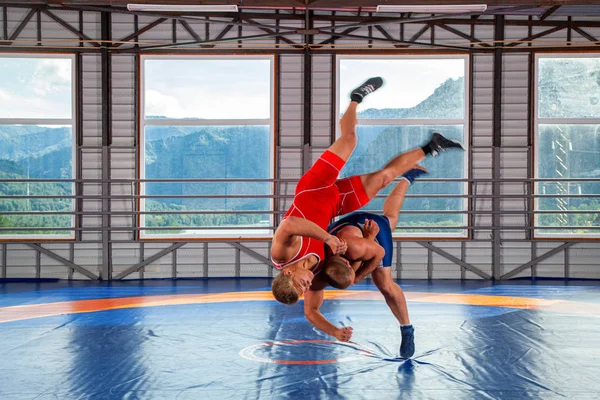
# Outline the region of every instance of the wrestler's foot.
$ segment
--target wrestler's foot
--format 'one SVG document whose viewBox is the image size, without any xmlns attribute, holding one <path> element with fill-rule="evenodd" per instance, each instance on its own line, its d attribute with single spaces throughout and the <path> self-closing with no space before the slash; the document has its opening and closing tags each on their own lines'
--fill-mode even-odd
<svg viewBox="0 0 600 400">
<path fill-rule="evenodd" d="M 405 359 L 413 356 L 415 351 L 414 338 L 414 329 L 412 325 L 405 325 L 401 327 L 402 340 L 400 348 L 400 357 Z"/>
<path fill-rule="evenodd" d="M 416 178 L 427 173 L 428 172 L 426 169 L 422 168 L 413 168 L 407 172 L 402 175 L 401 178 L 406 180 L 411 184 L 413 183 Z"/>
<path fill-rule="evenodd" d="M 369 79 L 361 85 L 353 90 L 350 96 L 351 100 L 356 102 L 361 103 L 364 97 L 380 88 L 383 84 L 383 81 L 381 77 L 375 77 Z"/>
<path fill-rule="evenodd" d="M 433 156 L 437 156 L 441 152 L 451 149 L 459 149 L 464 150 L 463 145 L 459 142 L 455 140 L 450 140 L 446 138 L 438 132 L 434 132 L 431 138 L 429 143 L 422 148 L 426 154 L 430 154 Z"/>
</svg>

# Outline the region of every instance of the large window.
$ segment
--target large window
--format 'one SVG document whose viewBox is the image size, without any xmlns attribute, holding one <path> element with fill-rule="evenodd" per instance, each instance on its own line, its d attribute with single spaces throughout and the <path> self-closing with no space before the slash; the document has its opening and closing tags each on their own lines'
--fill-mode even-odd
<svg viewBox="0 0 600 400">
<path fill-rule="evenodd" d="M 34 55 L 0 54 L 0 181 L 0 228 L 16 228 L 12 230 L 0 230 L 0 237 L 39 239 L 74 239 L 74 231 L 69 229 L 74 227 L 74 200 L 65 196 L 72 196 L 74 192 L 74 183 L 56 181 L 74 179 L 74 125 L 75 121 L 74 90 L 74 57 L 65 55 Z M 46 179 L 52 181 L 40 182 L 16 182 L 28 179 Z M 48 198 L 39 198 L 34 196 L 56 196 Z"/>
<path fill-rule="evenodd" d="M 537 237 L 600 237 L 600 229 L 590 229 L 590 227 L 600 227 L 600 56 L 566 55 L 549 54 L 537 56 L 537 72 L 535 125 L 536 129 L 535 152 L 535 177 L 541 180 L 535 184 L 535 193 L 543 197 L 536 198 L 535 205 L 536 215 L 535 224 L 543 228 L 536 230 Z"/>
<path fill-rule="evenodd" d="M 267 181 L 274 177 L 273 108 L 273 56 L 250 56 L 238 57 L 218 56 L 176 57 L 142 56 L 141 178 L 149 181 L 141 185 L 141 194 L 148 196 L 141 201 L 141 210 L 146 212 L 140 219 L 143 238 L 172 237 L 266 237 L 272 234 L 272 204 L 273 184 Z"/>
<path fill-rule="evenodd" d="M 468 140 L 467 56 L 411 56 L 391 57 L 339 56 L 338 61 L 338 117 L 342 115 L 349 102 L 349 92 L 371 76 L 382 76 L 386 82 L 379 91 L 367 99 L 358 114 L 358 146 L 342 172 L 342 177 L 376 171 L 397 154 L 425 144 L 433 131 L 438 131 L 449 138 L 459 140 L 466 145 Z M 395 234 L 399 236 L 466 237 L 467 214 L 459 212 L 467 210 L 467 200 L 459 196 L 467 194 L 466 182 L 416 182 L 407 193 L 424 197 L 406 198 L 402 210 L 411 213 L 401 213 Z M 428 158 L 421 164 L 430 171 L 426 178 L 439 179 L 463 179 L 468 177 L 467 152 L 447 152 L 435 158 Z M 382 210 L 384 198 L 372 200 L 364 209 L 370 210 Z M 391 185 L 379 194 L 387 195 L 393 187 Z"/>
</svg>

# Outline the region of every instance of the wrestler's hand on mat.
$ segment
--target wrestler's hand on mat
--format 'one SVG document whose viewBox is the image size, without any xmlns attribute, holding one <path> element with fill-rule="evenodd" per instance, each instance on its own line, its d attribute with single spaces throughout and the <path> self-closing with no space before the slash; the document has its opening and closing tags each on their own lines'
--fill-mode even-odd
<svg viewBox="0 0 600 400">
<path fill-rule="evenodd" d="M 334 336 L 340 341 L 344 342 L 348 342 L 351 338 L 353 333 L 353 328 L 351 327 L 342 327 L 344 328 L 337 329 Z"/>
<path fill-rule="evenodd" d="M 326 244 L 331 248 L 332 252 L 334 255 L 339 254 L 344 254 L 347 250 L 347 244 L 345 240 L 341 240 L 335 236 L 331 235 L 326 239 L 325 244 Z"/>
<path fill-rule="evenodd" d="M 379 232 L 380 230 L 379 225 L 372 220 L 368 219 L 365 219 L 364 232 L 365 238 L 371 240 L 375 238 Z"/>
</svg>

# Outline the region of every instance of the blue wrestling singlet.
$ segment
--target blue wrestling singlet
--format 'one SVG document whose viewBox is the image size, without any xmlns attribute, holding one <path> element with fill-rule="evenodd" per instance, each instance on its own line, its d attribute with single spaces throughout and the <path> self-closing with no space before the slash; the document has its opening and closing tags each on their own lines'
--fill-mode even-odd
<svg viewBox="0 0 600 400">
<path fill-rule="evenodd" d="M 387 217 L 382 215 L 365 212 L 356 212 L 346 216 L 335 222 L 329 225 L 327 231 L 334 235 L 338 231 L 345 226 L 355 226 L 364 231 L 365 219 L 370 219 L 377 223 L 380 229 L 375 239 L 376 242 L 384 248 L 385 252 L 381 267 L 391 267 L 393 255 L 393 246 L 392 233 L 389 221 Z"/>
</svg>

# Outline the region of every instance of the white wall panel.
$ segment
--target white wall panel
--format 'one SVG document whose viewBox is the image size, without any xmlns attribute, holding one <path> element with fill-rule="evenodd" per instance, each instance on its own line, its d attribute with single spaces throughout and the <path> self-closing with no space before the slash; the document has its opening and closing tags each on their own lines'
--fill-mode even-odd
<svg viewBox="0 0 600 400">
<path fill-rule="evenodd" d="M 493 41 L 495 36 L 494 31 L 494 27 L 492 23 L 488 25 L 479 25 L 475 27 L 475 34 L 476 38 L 482 41 Z M 485 16 L 480 18 L 484 20 L 489 20 L 493 21 L 493 16 Z"/>
<path fill-rule="evenodd" d="M 332 92 L 332 57 L 328 54 L 313 54 L 311 99 L 305 99 L 303 78 L 304 60 L 302 54 L 280 54 L 278 111 L 279 115 L 278 170 L 281 179 L 299 179 L 303 164 L 304 102 L 312 101 L 311 144 L 309 155 L 313 162 L 330 143 L 332 109 L 335 105 Z M 502 124 L 501 176 L 507 178 L 526 178 L 528 171 L 528 117 L 529 55 L 505 52 L 503 61 Z M 112 57 L 112 125 L 113 145 L 124 148 L 112 151 L 110 171 L 113 178 L 136 179 L 136 153 L 133 147 L 137 136 L 135 117 L 135 55 L 115 53 Z M 472 178 L 487 179 L 492 177 L 493 108 L 494 100 L 493 86 L 494 58 L 492 54 L 473 54 L 472 129 Z M 102 175 L 101 140 L 102 134 L 101 59 L 99 54 L 83 54 L 83 154 L 82 173 L 84 179 L 100 179 Z M 204 265 L 204 243 L 189 243 L 176 252 L 176 270 L 179 277 L 204 277 L 205 269 L 210 277 L 235 275 L 237 249 L 226 243 L 211 242 L 208 246 L 208 265 Z M 598 241 L 576 245 L 569 249 L 569 270 L 572 277 L 600 278 L 600 271 L 596 261 L 600 255 Z M 37 252 L 28 246 L 8 243 L 6 272 L 9 278 L 35 278 Z M 403 278 L 427 278 L 429 250 L 414 242 L 401 242 L 400 273 Z M 532 246 L 530 242 L 504 241 L 501 248 L 502 274 L 532 260 Z M 141 244 L 132 242 L 113 244 L 113 264 L 115 275 L 141 261 Z M 100 243 L 74 243 L 74 262 L 96 274 L 102 262 L 102 248 Z M 491 242 L 467 241 L 465 261 L 491 275 L 492 251 Z M 78 37 L 42 13 L 42 37 L 45 45 L 59 45 Z M 143 273 L 133 274 L 127 278 L 163 278 L 172 276 L 173 254 L 169 254 L 145 266 Z M 432 252 L 431 257 L 434 278 L 457 279 L 461 277 L 461 267 Z M 563 277 L 565 258 L 562 251 L 536 266 L 538 277 Z M 139 40 L 159 44 L 167 44 L 173 41 L 173 24 L 168 21 L 141 35 Z M 268 276 L 268 266 L 240 251 L 240 276 Z M 69 278 L 69 269 L 48 256 L 40 255 L 41 277 Z M 112 36 L 115 41 L 134 32 L 134 17 L 115 13 L 112 17 Z M 100 37 L 100 13 L 83 12 L 84 33 L 93 38 Z M 468 40 L 439 27 L 434 27 L 435 43 L 444 44 L 464 43 Z M 8 7 L 8 32 L 12 32 L 27 14 L 27 10 Z M 36 15 L 20 34 L 21 46 L 37 39 Z M 509 26 L 504 33 L 508 40 L 517 41 L 528 37 L 528 27 Z M 494 25 L 476 25 L 474 37 L 484 41 L 494 40 Z M 501 210 L 526 211 L 524 199 L 502 199 Z M 500 218 L 504 226 L 526 226 L 525 214 L 507 215 Z M 508 195 L 523 195 L 528 188 L 518 184 L 502 184 L 501 193 Z M 461 256 L 460 242 L 431 242 L 457 257 Z M 55 14 L 75 27 L 79 28 L 79 13 L 55 10 Z M 566 29 L 533 41 L 540 44 L 566 40 Z M 368 44 L 364 39 L 338 38 L 336 43 L 350 49 Z M 167 247 L 171 243 L 146 243 L 143 252 L 146 258 Z M 71 256 L 70 247 L 64 244 L 44 244 L 45 247 L 66 258 Z M 407 41 L 423 28 L 424 24 L 404 24 L 403 38 Z M 132 226 L 132 217 L 112 215 L 111 223 L 115 228 Z M 111 199 L 112 211 L 130 211 L 133 205 L 127 200 Z M 200 39 L 207 39 L 206 26 L 203 22 L 188 22 Z M 268 258 L 267 242 L 242 244 Z M 100 227 L 102 221 L 100 215 L 82 217 L 84 227 Z M 100 199 L 86 199 L 83 203 L 83 211 L 100 211 Z M 175 33 L 179 40 L 191 41 L 194 37 L 178 22 Z M 487 226 L 491 225 L 491 213 L 473 216 L 474 225 Z M 475 210 L 485 212 L 491 210 L 491 198 L 475 200 Z M 102 194 L 99 183 L 85 183 L 84 193 L 90 196 Z M 207 38 L 215 38 L 228 25 L 210 23 Z M 526 239 L 525 231 L 503 232 L 502 238 L 509 240 Z M 383 26 L 393 38 L 401 38 L 400 24 L 390 24 Z M 111 190 L 114 195 L 130 194 L 130 186 L 113 184 Z M 538 256 L 562 243 L 537 243 Z M 476 183 L 477 194 L 491 194 L 491 183 Z M 255 27 L 244 27 L 242 35 L 262 35 L 266 31 Z M 295 182 L 280 184 L 282 194 L 294 194 Z M 482 229 L 473 234 L 476 240 L 489 240 L 491 231 Z M 265 38 L 251 43 L 272 49 L 273 39 Z M 85 232 L 83 240 L 101 240 L 100 232 Z M 430 43 L 433 32 L 429 29 L 418 38 L 419 42 Z M 470 36 L 470 26 L 456 24 L 449 26 Z M 156 17 L 139 17 L 139 29 L 154 21 Z M 115 233 L 112 239 L 131 240 L 131 232 Z M 279 210 L 287 210 L 291 203 L 291 198 L 280 200 Z M 600 37 L 600 28 L 584 28 L 591 36 Z M 282 21 L 282 25 L 302 27 L 303 21 Z M 235 25 L 224 37 L 236 38 L 239 30 Z M 351 34 L 368 35 L 369 28 L 361 28 Z M 229 48 L 238 46 L 236 40 L 219 46 Z M 374 47 L 393 46 L 383 42 L 373 41 Z M 314 42 L 329 39 L 329 35 L 317 35 Z M 573 31 L 573 42 L 586 40 Z M 507 19 L 527 20 L 526 16 L 506 16 Z M 573 22 L 579 19 L 600 21 L 593 17 L 574 17 Z M 302 35 L 287 36 L 292 40 L 302 42 Z M 385 36 L 372 27 L 373 36 L 381 38 Z M 467 279 L 479 279 L 474 273 L 466 272 Z M 73 273 L 74 279 L 88 279 L 79 273 Z M 316 22 L 315 27 L 328 26 L 329 22 Z M 256 20 L 265 24 L 274 24 L 273 20 Z M 530 276 L 529 268 L 517 276 Z M 549 28 L 533 28 L 536 34 Z M 556 15 L 549 20 L 561 20 L 562 16 Z M 483 16 L 484 20 L 493 20 L 492 16 Z"/>
</svg>

